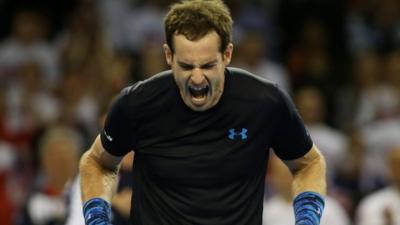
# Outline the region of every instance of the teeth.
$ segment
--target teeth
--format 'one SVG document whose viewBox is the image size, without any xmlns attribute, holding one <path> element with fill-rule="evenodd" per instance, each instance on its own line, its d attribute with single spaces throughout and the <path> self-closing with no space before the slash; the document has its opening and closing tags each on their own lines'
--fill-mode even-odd
<svg viewBox="0 0 400 225">
<path fill-rule="evenodd" d="M 193 90 L 197 91 L 201 91 L 205 88 L 207 87 L 204 86 L 202 87 L 192 87 Z"/>
</svg>

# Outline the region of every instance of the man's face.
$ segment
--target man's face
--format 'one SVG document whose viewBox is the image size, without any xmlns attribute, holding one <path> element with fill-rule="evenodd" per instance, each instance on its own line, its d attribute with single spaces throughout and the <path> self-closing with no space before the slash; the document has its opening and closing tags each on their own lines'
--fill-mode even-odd
<svg viewBox="0 0 400 225">
<path fill-rule="evenodd" d="M 204 111 L 212 107 L 217 104 L 223 92 L 225 77 L 225 67 L 230 63 L 233 47 L 230 43 L 222 55 L 219 50 L 220 44 L 220 39 L 217 33 L 213 31 L 209 33 L 200 39 L 195 41 L 190 41 L 183 35 L 175 35 L 173 39 L 175 52 L 173 54 L 170 48 L 166 44 L 164 47 L 167 63 L 170 65 L 173 72 L 175 81 L 179 89 L 181 97 L 186 105 L 194 111 Z"/>
</svg>

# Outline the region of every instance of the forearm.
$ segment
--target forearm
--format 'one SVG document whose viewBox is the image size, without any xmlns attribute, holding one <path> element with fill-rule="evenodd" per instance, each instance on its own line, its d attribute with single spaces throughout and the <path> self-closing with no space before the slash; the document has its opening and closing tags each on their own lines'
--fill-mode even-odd
<svg viewBox="0 0 400 225">
<path fill-rule="evenodd" d="M 117 166 L 110 168 L 105 167 L 100 165 L 97 161 L 94 155 L 90 150 L 82 156 L 80 164 L 81 187 L 82 197 L 82 201 L 85 202 L 90 199 L 98 197 L 110 202 L 117 182 L 118 177 L 118 173 L 119 167 Z"/>
<path fill-rule="evenodd" d="M 295 160 L 292 168 L 293 176 L 293 189 L 294 197 L 293 203 L 296 225 L 319 225 L 325 203 L 323 195 L 326 195 L 326 164 L 324 158 L 315 145 L 310 150 L 310 151 L 300 158 Z"/>
<path fill-rule="evenodd" d="M 293 191 L 294 197 L 301 193 L 306 191 L 310 191 L 319 193 L 325 196 L 326 192 L 326 163 L 324 157 L 318 151 L 305 157 L 311 157 L 311 160 L 304 166 L 297 170 L 293 174 Z"/>
</svg>

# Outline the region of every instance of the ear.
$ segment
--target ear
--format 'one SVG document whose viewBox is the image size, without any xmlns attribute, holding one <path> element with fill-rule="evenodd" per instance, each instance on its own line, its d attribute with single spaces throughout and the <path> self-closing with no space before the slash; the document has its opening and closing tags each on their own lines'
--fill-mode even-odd
<svg viewBox="0 0 400 225">
<path fill-rule="evenodd" d="M 172 51 L 168 45 L 166 44 L 164 44 L 163 47 L 166 60 L 167 64 L 170 66 L 172 65 L 172 61 L 173 55 Z"/>
<path fill-rule="evenodd" d="M 225 66 L 229 65 L 230 64 L 233 52 L 233 44 L 231 43 L 229 43 L 226 48 L 223 54 L 223 59 Z"/>
</svg>

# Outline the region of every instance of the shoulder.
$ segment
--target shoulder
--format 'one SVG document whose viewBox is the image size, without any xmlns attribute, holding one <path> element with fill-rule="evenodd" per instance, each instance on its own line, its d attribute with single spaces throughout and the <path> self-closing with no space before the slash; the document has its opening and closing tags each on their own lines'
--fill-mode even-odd
<svg viewBox="0 0 400 225">
<path fill-rule="evenodd" d="M 280 89 L 277 84 L 260 76 L 258 76 L 248 71 L 239 68 L 229 67 L 227 69 L 227 76 L 229 76 L 228 80 L 229 84 L 229 92 L 234 95 L 240 95 L 241 97 L 246 96 L 252 99 L 257 99 L 270 101 L 270 100 L 274 101 L 278 101 L 278 100 L 282 94 Z"/>
<path fill-rule="evenodd" d="M 124 88 L 120 93 L 115 102 L 126 110 L 130 113 L 133 113 L 132 109 L 137 113 L 142 110 L 145 111 L 149 109 L 149 107 L 155 107 L 162 106 L 162 104 L 168 104 L 173 97 L 177 95 L 178 91 L 173 78 L 172 72 L 168 70 L 155 75 L 148 79 L 138 82 L 134 84 Z"/>
<path fill-rule="evenodd" d="M 173 78 L 172 71 L 168 70 L 159 73 L 145 80 L 136 82 L 136 83 L 125 88 L 121 91 L 121 94 L 125 96 L 129 96 L 141 94 L 143 92 L 150 92 L 157 88 L 158 89 L 163 89 L 168 88 L 170 84 L 173 84 Z"/>
<path fill-rule="evenodd" d="M 276 86 L 276 84 L 271 81 L 267 79 L 252 73 L 246 70 L 240 68 L 232 67 L 228 67 L 227 70 L 229 74 L 230 75 L 231 75 L 233 80 L 244 81 L 251 82 L 255 84 L 258 84 L 268 86 Z"/>
<path fill-rule="evenodd" d="M 125 99 L 131 103 L 133 99 L 135 104 L 139 104 L 142 102 L 152 101 L 153 100 L 165 96 L 169 93 L 173 92 L 176 88 L 176 87 L 172 73 L 169 69 L 168 71 L 164 71 L 149 78 L 145 80 L 136 83 L 123 89 L 120 94 L 120 98 Z"/>
</svg>

